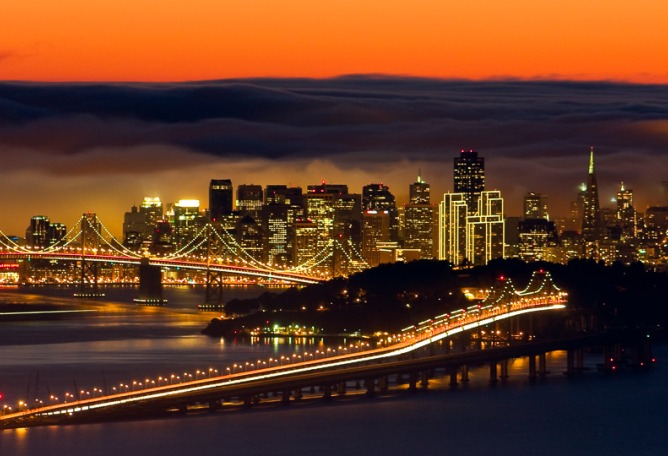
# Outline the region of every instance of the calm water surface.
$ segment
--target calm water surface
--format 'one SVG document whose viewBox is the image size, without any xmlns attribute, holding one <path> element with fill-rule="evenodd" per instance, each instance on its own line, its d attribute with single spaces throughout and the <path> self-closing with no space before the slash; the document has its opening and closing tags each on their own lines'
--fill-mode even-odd
<svg viewBox="0 0 668 456">
<path fill-rule="evenodd" d="M 657 455 L 666 453 L 665 435 L 668 428 L 668 372 L 661 362 L 668 358 L 668 347 L 661 346 L 654 348 L 659 361 L 653 370 L 643 372 L 627 371 L 610 374 L 599 373 L 594 368 L 600 356 L 592 353 L 585 362 L 593 369 L 577 378 L 564 377 L 564 354 L 558 352 L 550 355 L 548 365 L 551 372 L 544 381 L 528 382 L 526 360 L 515 360 L 510 367 L 510 379 L 490 388 L 485 369 L 473 370 L 469 384 L 450 390 L 444 380 L 431 381 L 429 390 L 374 398 L 347 398 L 324 405 L 319 401 L 307 401 L 285 407 L 270 405 L 249 409 L 155 420 L 0 431 L 0 455 L 186 455 L 197 454 L 246 455 L 407 455 L 419 454 L 498 455 Z M 64 309 L 95 310 L 51 320 L 0 321 L 0 391 L 8 403 L 81 388 L 108 387 L 123 382 L 213 368 L 222 369 L 235 363 L 317 348 L 318 340 L 309 345 L 280 342 L 253 344 L 224 342 L 198 333 L 216 313 L 198 313 L 194 308 L 201 299 L 201 289 L 168 289 L 168 308 L 138 307 L 128 303 L 133 290 L 108 292 L 110 302 L 73 303 L 63 290 L 49 290 L 49 302 Z M 33 296 L 29 292 L 0 294 L 0 302 L 45 303 L 48 298 Z M 230 289 L 226 297 L 261 294 L 262 289 Z"/>
</svg>

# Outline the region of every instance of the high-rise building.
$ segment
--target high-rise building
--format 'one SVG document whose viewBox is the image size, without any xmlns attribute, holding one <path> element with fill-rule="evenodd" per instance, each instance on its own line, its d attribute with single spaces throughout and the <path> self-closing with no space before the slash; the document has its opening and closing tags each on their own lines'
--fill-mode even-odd
<svg viewBox="0 0 668 456">
<path fill-rule="evenodd" d="M 464 193 L 446 193 L 443 200 L 440 205 L 439 214 L 439 259 L 447 261 L 457 266 L 466 264 L 466 226 L 468 214 L 468 207 Z"/>
<path fill-rule="evenodd" d="M 621 182 L 619 192 L 618 190 L 616 200 L 617 204 L 616 217 L 621 230 L 621 238 L 623 241 L 634 238 L 636 237 L 637 223 L 637 216 L 633 201 L 633 190 L 625 187 L 623 182 Z"/>
<path fill-rule="evenodd" d="M 505 235 L 504 210 L 503 199 L 499 191 L 483 191 L 478 196 L 478 210 L 471 210 L 468 206 L 465 193 L 446 193 L 440 206 L 439 215 L 439 259 L 446 260 L 457 266 L 462 265 L 484 265 L 492 259 L 505 257 Z"/>
<path fill-rule="evenodd" d="M 490 260 L 504 257 L 505 236 L 504 209 L 503 199 L 499 191 L 484 191 L 479 194 L 477 214 L 467 217 L 466 248 L 466 254 L 468 262 L 473 265 L 486 265 Z"/>
<path fill-rule="evenodd" d="M 176 246 L 180 248 L 192 241 L 200 230 L 203 223 L 199 208 L 200 203 L 199 200 L 184 199 L 173 205 L 173 233 Z"/>
<path fill-rule="evenodd" d="M 541 193 L 529 192 L 524 196 L 524 219 L 544 219 L 549 220 L 549 217 L 547 203 L 547 196 Z"/>
<path fill-rule="evenodd" d="M 363 187 L 362 196 L 362 211 L 379 211 L 377 212 L 387 211 L 389 216 L 390 224 L 390 240 L 396 242 L 399 238 L 399 227 L 398 214 L 395 197 L 389 190 L 389 186 L 380 183 L 378 184 L 370 184 Z"/>
<path fill-rule="evenodd" d="M 591 146 L 590 153 L 587 184 L 583 202 L 583 212 L 582 235 L 586 244 L 590 244 L 594 243 L 600 239 L 601 231 L 600 209 L 596 176 L 594 166 L 594 150 Z M 588 249 L 589 251 L 587 256 L 591 256 L 592 249 Z"/>
<path fill-rule="evenodd" d="M 390 242 L 390 218 L 389 211 L 385 210 L 381 211 L 373 210 L 366 210 L 362 216 L 362 255 L 365 261 L 372 267 L 380 265 L 380 254 L 379 243 Z"/>
<path fill-rule="evenodd" d="M 327 184 L 324 182 L 319 185 L 308 185 L 307 192 L 304 196 L 305 205 L 306 219 L 313 221 L 317 225 L 318 234 L 313 252 L 313 255 L 323 255 L 325 251 L 333 251 L 334 203 L 337 196 L 349 194 L 347 185 L 337 184 Z M 330 255 L 322 261 L 318 263 L 317 270 L 322 273 L 331 275 L 333 272 L 333 255 Z"/>
<path fill-rule="evenodd" d="M 263 202 L 264 204 L 264 195 L 262 187 L 260 185 L 246 184 L 242 184 L 237 187 L 236 209 L 240 212 L 242 216 L 248 215 L 261 224 L 260 218 Z"/>
<path fill-rule="evenodd" d="M 333 217 L 332 238 L 334 243 L 333 248 L 333 272 L 334 276 L 348 275 L 359 270 L 361 260 L 360 255 L 362 215 L 361 206 L 361 194 L 340 194 L 335 196 L 333 203 L 334 212 Z"/>
<path fill-rule="evenodd" d="M 213 179 L 210 181 L 209 192 L 209 219 L 212 221 L 220 221 L 224 216 L 232 215 L 233 205 L 233 189 L 231 179 Z"/>
<path fill-rule="evenodd" d="M 48 232 L 50 224 L 49 217 L 38 215 L 31 218 L 30 224 L 26 232 L 26 238 L 28 245 L 35 249 L 41 249 L 45 248 L 49 245 L 48 240 Z"/>
<path fill-rule="evenodd" d="M 141 213 L 147 214 L 149 222 L 154 228 L 157 223 L 163 219 L 163 210 L 162 203 L 159 197 L 144 197 L 144 199 L 140 206 L 139 211 Z"/>
<path fill-rule="evenodd" d="M 263 258 L 264 262 L 274 266 L 286 266 L 291 264 L 291 255 L 292 251 L 290 243 L 290 235 L 288 219 L 289 206 L 285 204 L 275 203 L 270 203 L 263 206 L 261 215 L 262 223 L 263 245 Z"/>
<path fill-rule="evenodd" d="M 433 258 L 434 218 L 434 208 L 430 201 L 430 186 L 418 176 L 417 181 L 409 186 L 409 202 L 405 205 L 404 212 L 404 228 L 403 232 L 404 248 L 409 249 L 418 249 L 420 252 L 420 258 L 425 259 Z"/>
<path fill-rule="evenodd" d="M 470 211 L 475 211 L 478 207 L 477 202 L 480 194 L 485 188 L 484 181 L 485 181 L 484 158 L 478 156 L 477 152 L 473 150 L 467 150 L 461 149 L 459 157 L 454 157 L 454 193 L 463 193 L 465 196 L 465 200 Z"/>
<path fill-rule="evenodd" d="M 143 243 L 151 240 L 152 238 L 154 227 L 150 222 L 150 213 L 138 210 L 137 206 L 132 206 L 131 211 L 125 213 L 123 227 L 123 245 L 128 248 L 137 250 L 142 247 Z"/>
<path fill-rule="evenodd" d="M 310 220 L 297 219 L 294 224 L 294 229 L 293 250 L 292 254 L 294 267 L 299 268 L 304 268 L 311 271 L 321 258 L 314 257 L 313 247 L 317 241 L 318 235 L 318 228 L 316 223 Z"/>
</svg>

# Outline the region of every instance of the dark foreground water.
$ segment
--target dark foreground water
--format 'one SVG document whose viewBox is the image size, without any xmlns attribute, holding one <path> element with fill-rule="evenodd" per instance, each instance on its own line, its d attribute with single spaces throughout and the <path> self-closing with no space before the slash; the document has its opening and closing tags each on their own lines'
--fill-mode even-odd
<svg viewBox="0 0 668 456">
<path fill-rule="evenodd" d="M 600 373 L 594 368 L 600 356 L 592 353 L 585 362 L 593 369 L 573 379 L 563 375 L 564 353 L 553 353 L 547 362 L 551 373 L 543 380 L 532 383 L 527 380 L 526 360 L 513 361 L 509 379 L 491 388 L 485 370 L 473 370 L 471 383 L 451 391 L 444 381 L 432 381 L 429 390 L 368 399 L 351 397 L 324 404 L 319 401 L 308 401 L 284 407 L 271 404 L 248 410 L 236 410 L 158 420 L 23 429 L 0 432 L 0 455 L 184 455 L 207 454 L 234 455 L 531 455 L 666 455 L 666 432 L 668 428 L 668 372 L 662 363 L 668 358 L 668 346 L 654 347 L 658 362 L 652 370 Z M 102 303 L 77 307 L 98 311 L 55 320 L 0 321 L 0 391 L 6 396 L 0 403 L 39 395 L 73 388 L 73 381 L 80 388 L 92 389 L 94 385 L 110 385 L 146 377 L 229 366 L 240 361 L 308 350 L 318 346 L 275 342 L 266 344 L 224 343 L 198 334 L 210 317 L 173 303 L 168 309 L 139 308 L 121 304 Z M 36 303 L 45 301 L 23 295 L 22 299 Z M 245 290 L 248 295 L 260 290 Z"/>
</svg>

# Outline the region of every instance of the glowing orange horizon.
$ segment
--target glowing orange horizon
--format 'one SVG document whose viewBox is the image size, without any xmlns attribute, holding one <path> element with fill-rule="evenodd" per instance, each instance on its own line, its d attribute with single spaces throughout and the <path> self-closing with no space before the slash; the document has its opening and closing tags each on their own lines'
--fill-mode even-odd
<svg viewBox="0 0 668 456">
<path fill-rule="evenodd" d="M 668 45 L 668 28 L 663 24 L 668 14 L 668 4 L 662 0 L 646 0 L 640 8 L 623 1 L 589 2 L 562 0 L 499 2 L 495 0 L 475 0 L 454 3 L 441 0 L 363 0 L 321 0 L 317 2 L 303 0 L 232 2 L 157 0 L 101 0 L 96 2 L 35 0 L 4 5 L 0 25 L 0 79 L 43 81 L 176 81 L 255 77 L 326 77 L 357 73 L 374 73 L 444 78 L 488 79 L 492 78 L 610 80 L 649 83 L 668 83 L 668 60 L 662 57 Z"/>
</svg>

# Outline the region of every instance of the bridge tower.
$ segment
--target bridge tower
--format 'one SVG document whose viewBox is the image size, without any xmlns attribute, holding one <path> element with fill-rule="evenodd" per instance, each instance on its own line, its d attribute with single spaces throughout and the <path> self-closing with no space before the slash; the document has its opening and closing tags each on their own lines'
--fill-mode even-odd
<svg viewBox="0 0 668 456">
<path fill-rule="evenodd" d="M 96 297 L 100 296 L 98 292 L 98 280 L 99 262 L 88 259 L 89 256 L 96 255 L 101 245 L 100 234 L 100 224 L 95 213 L 83 213 L 81 220 L 80 238 L 81 242 L 81 258 L 80 262 L 81 266 L 80 287 L 81 297 Z"/>
<path fill-rule="evenodd" d="M 217 256 L 219 243 L 217 242 L 215 228 L 211 223 L 206 224 L 207 248 L 207 256 L 206 261 L 207 267 L 206 272 L 205 295 L 205 300 L 202 307 L 219 310 L 223 308 L 223 273 L 220 271 L 211 270 L 211 263 Z"/>
</svg>

